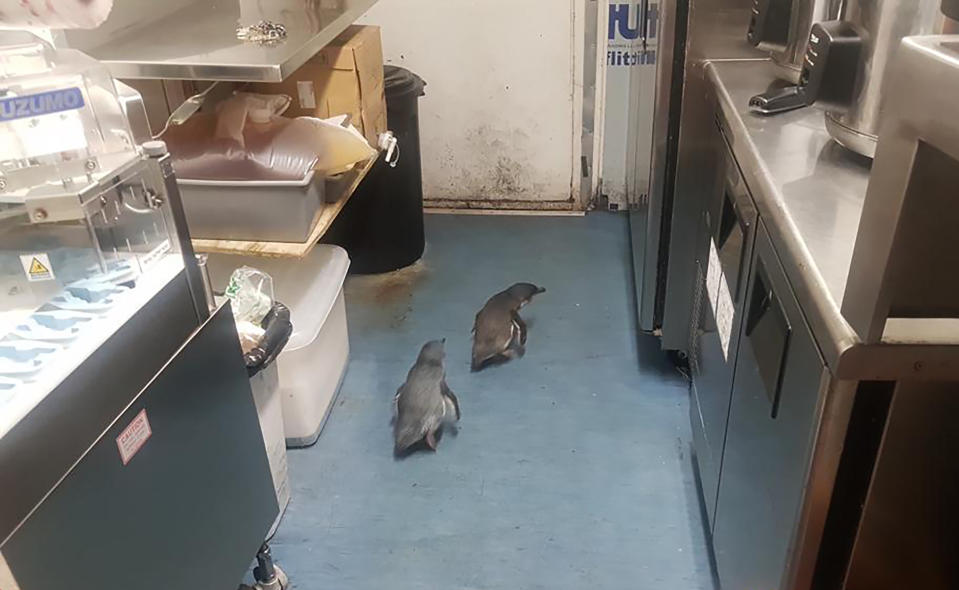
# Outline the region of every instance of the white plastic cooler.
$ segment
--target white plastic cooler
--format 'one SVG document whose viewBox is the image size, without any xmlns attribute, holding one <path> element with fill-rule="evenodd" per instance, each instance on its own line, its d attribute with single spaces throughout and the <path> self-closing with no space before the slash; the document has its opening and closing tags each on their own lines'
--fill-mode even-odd
<svg viewBox="0 0 959 590">
<path fill-rule="evenodd" d="M 225 288 L 233 269 L 246 264 L 272 275 L 276 299 L 290 307 L 293 326 L 292 336 L 277 360 L 286 442 L 291 447 L 309 446 L 317 440 L 334 401 L 345 373 L 349 357 L 349 342 L 343 288 L 350 261 L 346 251 L 337 246 L 319 245 L 304 259 L 288 259 L 219 255 L 210 255 L 208 265 L 213 283 L 219 289 Z"/>
</svg>

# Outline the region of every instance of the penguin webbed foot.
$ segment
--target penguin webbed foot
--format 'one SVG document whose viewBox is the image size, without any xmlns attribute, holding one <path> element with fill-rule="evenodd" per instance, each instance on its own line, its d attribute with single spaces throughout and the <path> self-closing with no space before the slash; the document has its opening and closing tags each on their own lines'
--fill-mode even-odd
<svg viewBox="0 0 959 590">
<path fill-rule="evenodd" d="M 525 354 L 525 345 L 517 343 L 512 346 L 506 351 L 502 355 L 506 360 L 510 360 L 522 358 Z"/>
</svg>

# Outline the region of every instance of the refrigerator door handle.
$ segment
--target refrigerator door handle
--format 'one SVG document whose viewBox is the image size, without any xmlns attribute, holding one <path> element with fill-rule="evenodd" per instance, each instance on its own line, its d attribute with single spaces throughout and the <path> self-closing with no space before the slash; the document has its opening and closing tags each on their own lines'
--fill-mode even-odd
<svg viewBox="0 0 959 590">
<path fill-rule="evenodd" d="M 753 290 L 747 316 L 746 335 L 750 344 L 757 368 L 771 406 L 770 417 L 775 419 L 778 413 L 782 383 L 783 372 L 792 330 L 781 302 L 772 287 L 761 259 L 756 262 L 757 266 L 754 278 Z"/>
<path fill-rule="evenodd" d="M 640 21 L 639 25 L 640 31 L 640 35 L 644 49 L 648 46 L 649 32 L 649 0 L 642 0 L 641 4 Z"/>
</svg>

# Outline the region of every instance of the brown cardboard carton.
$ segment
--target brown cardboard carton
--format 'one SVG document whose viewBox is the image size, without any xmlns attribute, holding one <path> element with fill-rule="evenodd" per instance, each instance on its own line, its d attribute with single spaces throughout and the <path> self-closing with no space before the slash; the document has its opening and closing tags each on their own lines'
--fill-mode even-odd
<svg viewBox="0 0 959 590">
<path fill-rule="evenodd" d="M 294 97 L 291 106 L 283 115 L 290 117 L 307 116 L 325 118 L 349 113 L 353 125 L 360 129 L 371 145 L 376 146 L 378 135 L 387 129 L 383 74 L 383 61 L 379 27 L 352 25 L 281 83 L 253 83 L 249 91 L 270 94 L 286 94 Z"/>
</svg>

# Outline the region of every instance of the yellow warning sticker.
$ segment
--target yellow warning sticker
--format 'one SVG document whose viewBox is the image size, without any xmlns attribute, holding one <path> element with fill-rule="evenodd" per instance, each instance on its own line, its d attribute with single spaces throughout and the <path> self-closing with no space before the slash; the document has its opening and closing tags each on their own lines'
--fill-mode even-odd
<svg viewBox="0 0 959 590">
<path fill-rule="evenodd" d="M 28 272 L 33 276 L 40 276 L 45 275 L 50 273 L 49 269 L 45 266 L 38 259 L 34 257 L 31 262 L 30 268 Z"/>
<path fill-rule="evenodd" d="M 39 281 L 44 281 L 56 279 L 50 262 L 49 257 L 46 253 L 38 253 L 36 254 L 21 255 L 20 258 L 23 269 L 27 279 L 32 282 Z"/>
</svg>

